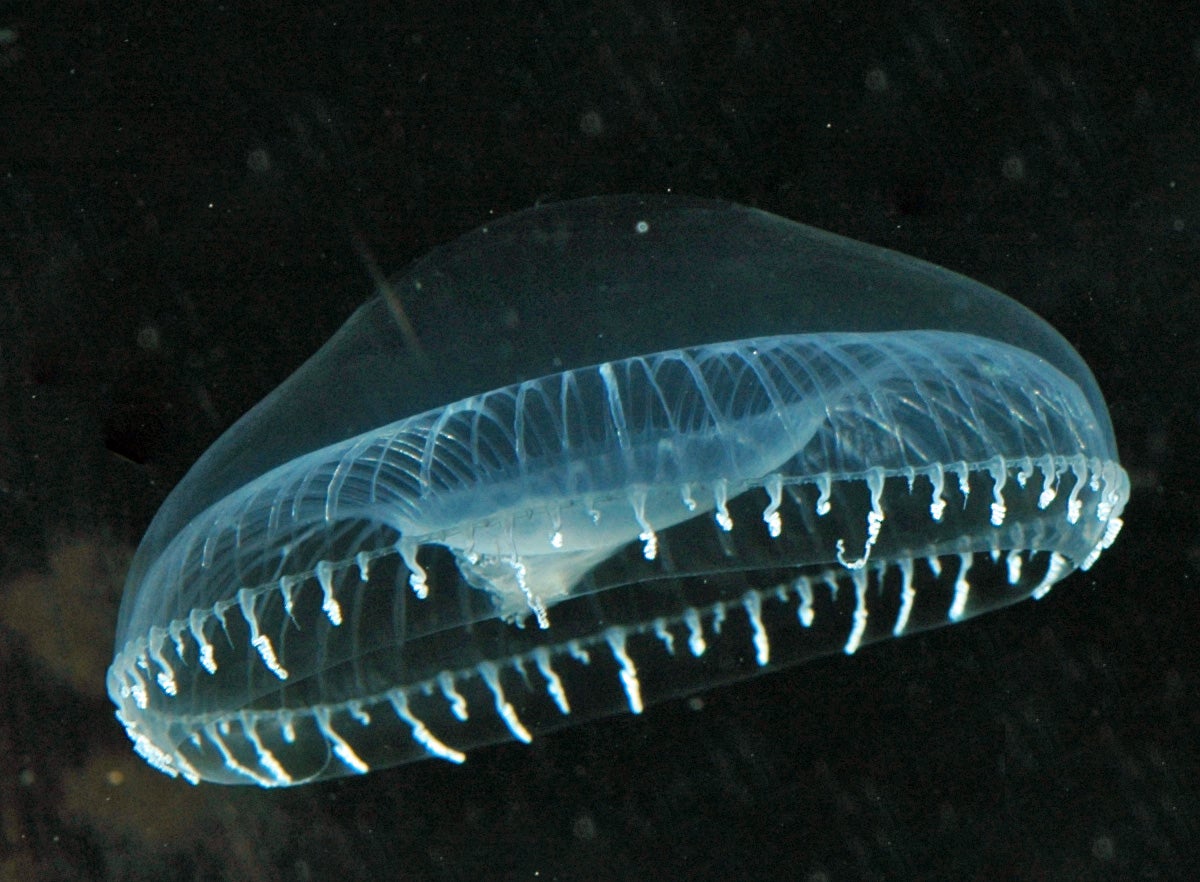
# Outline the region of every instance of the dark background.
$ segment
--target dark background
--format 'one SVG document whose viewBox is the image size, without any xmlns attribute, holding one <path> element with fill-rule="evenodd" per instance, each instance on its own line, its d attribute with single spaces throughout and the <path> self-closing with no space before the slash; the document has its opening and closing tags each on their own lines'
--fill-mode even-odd
<svg viewBox="0 0 1200 882">
<path fill-rule="evenodd" d="M 617 879 L 1196 879 L 1200 834 L 1200 603 L 1196 600 L 1200 396 L 1200 25 L 1192 3 L 1001 2 L 477 3 L 0 3 L 0 880 Z M 285 792 L 189 786 L 163 778 L 135 758 L 102 689 L 125 566 L 156 505 L 213 438 L 313 352 L 372 290 L 360 252 L 390 270 L 492 217 L 548 200 L 623 191 L 680 192 L 730 199 L 943 264 L 1007 292 L 1042 314 L 1079 348 L 1105 390 L 1134 492 L 1120 540 L 1091 572 L 1075 575 L 1044 600 L 918 637 L 535 740 L 476 752 L 462 768 L 430 762 Z"/>
</svg>

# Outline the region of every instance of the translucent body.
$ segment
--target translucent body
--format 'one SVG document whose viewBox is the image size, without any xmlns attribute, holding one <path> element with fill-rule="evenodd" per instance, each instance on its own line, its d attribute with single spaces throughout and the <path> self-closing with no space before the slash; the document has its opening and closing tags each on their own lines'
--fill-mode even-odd
<svg viewBox="0 0 1200 882">
<path fill-rule="evenodd" d="M 427 352 L 438 378 L 422 376 L 381 299 L 365 305 L 324 349 L 216 443 L 167 500 L 139 550 L 127 584 L 108 689 L 139 752 L 163 771 L 188 778 L 278 786 L 356 772 L 432 755 L 460 762 L 466 749 L 613 712 L 819 655 L 961 619 L 1045 591 L 1076 568 L 1089 566 L 1116 536 L 1128 490 L 1102 399 L 1084 363 L 1051 328 L 1012 300 L 946 270 L 733 205 L 676 198 L 614 197 L 538 208 L 483 228 L 417 263 L 396 282 L 402 297 L 471 312 L 475 327 L 448 326 Z M 495 329 L 516 326 L 508 342 Z"/>
</svg>

